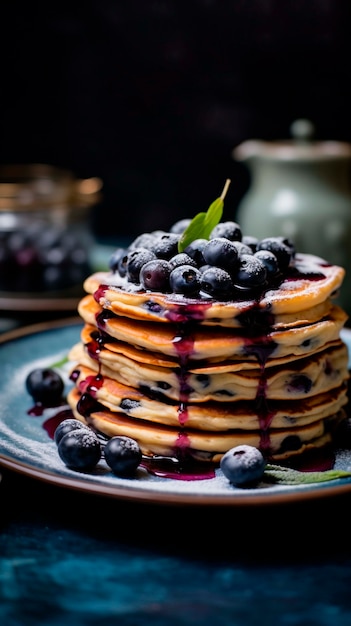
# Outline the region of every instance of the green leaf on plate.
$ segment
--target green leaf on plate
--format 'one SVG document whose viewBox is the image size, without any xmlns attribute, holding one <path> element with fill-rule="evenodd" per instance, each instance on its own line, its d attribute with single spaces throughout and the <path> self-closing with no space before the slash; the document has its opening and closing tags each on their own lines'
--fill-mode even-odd
<svg viewBox="0 0 351 626">
<path fill-rule="evenodd" d="M 220 222 L 223 213 L 224 199 L 231 181 L 227 179 L 221 195 L 220 197 L 213 201 L 207 211 L 198 213 L 192 220 L 182 235 L 178 243 L 178 252 L 183 252 L 188 245 L 194 240 L 199 238 L 208 239 L 211 232 L 216 225 Z"/>
<path fill-rule="evenodd" d="M 69 362 L 68 355 L 64 357 L 61 360 L 54 363 L 49 367 L 52 367 L 53 369 L 58 368 L 58 369 L 64 366 L 64 365 Z"/>
<path fill-rule="evenodd" d="M 264 476 L 264 480 L 277 484 L 286 484 L 290 485 L 319 483 L 347 477 L 351 477 L 351 471 L 338 470 L 334 470 L 303 472 L 289 468 L 268 464 L 265 469 Z"/>
</svg>

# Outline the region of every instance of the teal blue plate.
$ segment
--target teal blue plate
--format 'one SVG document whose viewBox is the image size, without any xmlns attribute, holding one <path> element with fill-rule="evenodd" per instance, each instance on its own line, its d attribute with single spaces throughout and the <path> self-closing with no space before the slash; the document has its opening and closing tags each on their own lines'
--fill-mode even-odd
<svg viewBox="0 0 351 626">
<path fill-rule="evenodd" d="M 93 472 L 87 473 L 76 472 L 66 467 L 59 457 L 52 437 L 55 424 L 58 418 L 58 409 L 46 409 L 42 415 L 30 415 L 31 399 L 25 388 L 25 380 L 29 372 L 36 367 L 53 366 L 57 367 L 65 381 L 66 389 L 71 385 L 68 374 L 71 366 L 66 359 L 69 349 L 80 339 L 81 321 L 76 318 L 41 324 L 3 334 L 0 338 L 1 369 L 0 386 L 0 465 L 25 475 L 63 487 L 112 498 L 149 503 L 190 505 L 225 506 L 266 505 L 329 497 L 351 491 L 351 477 L 320 483 L 291 485 L 268 485 L 263 483 L 253 489 L 242 489 L 233 487 L 218 469 L 214 477 L 200 480 L 184 480 L 154 476 L 141 467 L 134 478 L 119 478 L 111 472 L 102 459 Z M 337 452 L 335 468 L 351 471 L 351 451 L 341 450 Z M 351 351 L 351 331 L 345 328 L 341 335 Z"/>
</svg>

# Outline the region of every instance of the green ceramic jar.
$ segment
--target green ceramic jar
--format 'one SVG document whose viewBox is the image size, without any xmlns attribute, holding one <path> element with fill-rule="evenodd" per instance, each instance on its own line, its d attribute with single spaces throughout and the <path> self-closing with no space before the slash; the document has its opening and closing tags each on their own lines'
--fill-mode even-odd
<svg viewBox="0 0 351 626">
<path fill-rule="evenodd" d="M 251 185 L 239 204 L 236 217 L 242 228 L 243 233 L 253 235 L 259 238 L 278 235 L 286 236 L 293 240 L 298 251 L 314 254 L 345 268 L 346 276 L 338 301 L 351 316 L 351 144 L 334 141 L 316 141 L 312 139 L 314 130 L 312 124 L 307 120 L 298 120 L 291 126 L 292 140 L 273 142 L 257 140 L 248 140 L 236 147 L 233 152 L 234 159 L 245 163 L 249 170 L 251 178 Z"/>
</svg>

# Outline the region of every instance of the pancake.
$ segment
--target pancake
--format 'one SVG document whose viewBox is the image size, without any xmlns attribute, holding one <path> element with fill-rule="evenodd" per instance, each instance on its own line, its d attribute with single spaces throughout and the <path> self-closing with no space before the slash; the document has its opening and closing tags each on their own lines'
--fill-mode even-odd
<svg viewBox="0 0 351 626">
<path fill-rule="evenodd" d="M 244 298 L 236 301 L 222 302 L 214 301 L 210 298 L 197 300 L 181 297 L 174 294 L 148 293 L 128 282 L 116 273 L 108 272 L 98 272 L 88 277 L 84 283 L 84 288 L 87 293 L 92 294 L 103 308 L 128 318 L 148 321 L 179 322 L 194 320 L 200 323 L 233 327 L 245 326 L 248 312 L 266 321 L 265 317 L 270 319 L 270 325 L 280 326 L 293 325 L 299 326 L 316 321 L 326 314 L 330 305 L 330 298 L 336 295 L 342 283 L 345 272 L 343 268 L 328 264 L 322 259 L 313 255 L 296 254 L 293 270 L 281 282 L 278 289 L 268 289 L 259 300 Z"/>
<path fill-rule="evenodd" d="M 207 327 L 200 325 L 184 324 L 181 329 L 178 325 L 171 322 L 167 324 L 138 321 L 106 312 L 94 299 L 91 295 L 87 295 L 79 302 L 78 311 L 85 323 L 93 325 L 114 339 L 130 344 L 143 350 L 160 352 L 164 355 L 177 358 L 181 355 L 196 360 L 216 361 L 226 359 L 252 360 L 257 362 L 257 357 L 265 361 L 267 354 L 275 358 L 290 356 L 302 356 L 319 350 L 323 345 L 338 338 L 347 318 L 346 313 L 335 304 L 326 318 L 312 324 L 276 331 L 268 329 L 263 334 L 261 330 L 256 334 L 239 333 L 222 327 Z"/>
<path fill-rule="evenodd" d="M 218 462 L 223 454 L 232 447 L 244 444 L 257 447 L 269 454 L 269 458 L 273 460 L 281 460 L 300 454 L 310 448 L 323 446 L 331 442 L 333 430 L 346 417 L 342 409 L 337 413 L 296 428 L 290 427 L 286 430 L 269 428 L 266 432 L 261 429 L 215 430 L 210 431 L 188 427 L 184 428 L 172 426 L 162 423 L 133 418 L 122 412 L 112 411 L 102 406 L 92 410 L 90 403 L 88 415 L 83 417 L 78 409 L 80 398 L 79 391 L 74 387 L 69 393 L 68 400 L 73 409 L 74 416 L 79 420 L 108 437 L 122 435 L 131 437 L 138 442 L 144 455 L 151 457 L 159 456 L 176 458 L 187 461 L 191 460 Z"/>
<path fill-rule="evenodd" d="M 286 240 L 268 241 L 268 251 L 273 247 L 277 270 L 267 266 L 260 269 L 260 261 L 238 251 L 237 264 L 224 273 L 230 276 L 231 285 L 225 293 L 220 282 L 217 298 L 211 291 L 213 284 L 201 282 L 207 271 L 198 264 L 194 271 L 186 265 L 186 276 L 198 281 L 198 286 L 192 295 L 178 290 L 179 283 L 168 282 L 163 290 L 147 286 L 143 278 L 143 269 L 131 265 L 128 275 L 128 259 L 136 259 L 141 241 L 143 257 L 163 237 L 167 244 L 175 236 L 159 232 L 137 238 L 125 251 L 124 256 L 114 260 L 109 271 L 92 273 L 84 282 L 85 296 L 79 301 L 78 312 L 83 322 L 80 340 L 70 351 L 72 389 L 67 396 L 75 418 L 86 423 L 106 438 L 122 435 L 133 437 L 139 444 L 145 458 L 170 457 L 181 462 L 206 461 L 217 463 L 230 448 L 243 444 L 258 447 L 267 459 L 278 462 L 301 456 L 305 451 L 322 448 L 333 443 L 335 432 L 346 418 L 348 379 L 348 352 L 340 334 L 348 319 L 345 311 L 334 303 L 345 274 L 344 269 L 312 255 L 296 253 L 292 244 Z M 159 256 L 160 264 L 172 263 L 175 256 Z M 255 251 L 265 249 L 267 240 L 256 244 Z M 216 268 L 215 282 L 224 270 Z M 247 267 L 254 267 L 257 274 L 246 272 Z M 148 279 L 157 281 L 151 271 Z M 258 287 L 258 274 L 264 277 Z"/>
<path fill-rule="evenodd" d="M 271 401 L 258 410 L 253 403 L 237 400 L 235 404 L 229 402 L 218 404 L 217 402 L 197 403 L 187 402 L 185 406 L 175 402 L 167 402 L 154 396 L 148 396 L 141 391 L 118 382 L 106 376 L 97 375 L 95 371 L 80 364 L 76 370 L 76 386 L 79 394 L 87 394 L 113 412 L 120 412 L 134 418 L 180 427 L 195 428 L 208 431 L 219 430 L 225 431 L 235 429 L 249 430 L 261 428 L 265 430 L 269 428 L 289 429 L 324 419 L 338 412 L 347 403 L 347 389 L 345 385 L 317 395 L 300 400 Z"/>
<path fill-rule="evenodd" d="M 348 357 L 347 348 L 340 340 L 334 345 L 315 356 L 295 360 L 286 364 L 267 368 L 264 374 L 258 365 L 250 370 L 238 367 L 238 362 L 234 370 L 230 362 L 196 367 L 197 363 L 189 364 L 185 373 L 178 367 L 163 367 L 139 362 L 121 353 L 117 354 L 106 347 L 99 348 L 97 360 L 95 349 L 91 347 L 92 341 L 89 334 L 85 332 L 87 342 L 76 344 L 70 354 L 71 359 L 123 384 L 139 389 L 149 394 L 157 394 L 162 397 L 176 401 L 185 393 L 184 388 L 186 384 L 186 397 L 188 402 L 207 402 L 211 400 L 222 402 L 245 400 L 255 400 L 263 383 L 265 387 L 265 397 L 270 400 L 301 399 L 342 386 L 348 379 L 347 369 Z"/>
</svg>

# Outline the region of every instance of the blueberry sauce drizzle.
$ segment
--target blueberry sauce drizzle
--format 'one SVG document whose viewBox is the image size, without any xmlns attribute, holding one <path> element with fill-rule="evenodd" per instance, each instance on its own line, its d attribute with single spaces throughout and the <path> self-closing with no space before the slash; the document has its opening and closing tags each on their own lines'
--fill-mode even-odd
<svg viewBox="0 0 351 626">
<path fill-rule="evenodd" d="M 180 391 L 179 395 L 178 418 L 181 429 L 174 444 L 174 454 L 181 466 L 186 466 L 192 457 L 191 446 L 185 430 L 188 417 L 189 396 L 192 388 L 188 385 L 189 371 L 189 363 L 194 352 L 194 335 L 196 328 L 196 323 L 204 319 L 206 311 L 211 307 L 211 303 L 198 300 L 190 305 L 186 302 L 166 312 L 166 317 L 175 324 L 177 329 L 171 341 L 178 356 L 179 366 L 177 373 Z M 275 413 L 267 406 L 266 391 L 267 385 L 266 381 L 265 366 L 267 360 L 278 346 L 271 338 L 272 329 L 274 322 L 274 316 L 270 309 L 261 309 L 259 304 L 263 294 L 256 299 L 250 302 L 239 318 L 241 325 L 249 335 L 245 341 L 244 353 L 248 356 L 255 358 L 259 364 L 260 372 L 255 403 L 255 408 L 259 422 L 260 438 L 259 447 L 269 459 L 271 446 L 270 439 L 270 426 Z M 96 316 L 96 321 L 100 334 L 87 347 L 89 354 L 98 361 L 103 341 L 102 335 L 105 331 L 107 322 L 115 317 L 113 312 L 103 308 Z M 99 289 L 95 292 L 94 297 L 97 303 L 106 291 L 106 285 L 100 285 Z"/>
</svg>

